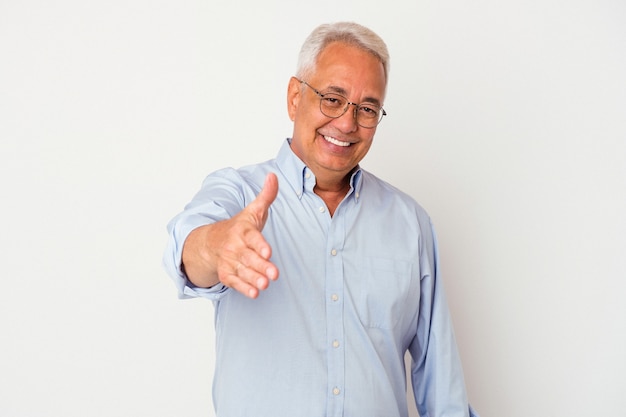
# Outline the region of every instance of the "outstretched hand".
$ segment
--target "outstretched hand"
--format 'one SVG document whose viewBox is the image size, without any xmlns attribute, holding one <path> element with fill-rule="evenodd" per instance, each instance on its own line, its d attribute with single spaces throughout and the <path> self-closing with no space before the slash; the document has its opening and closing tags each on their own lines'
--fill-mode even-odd
<svg viewBox="0 0 626 417">
<path fill-rule="evenodd" d="M 256 298 L 261 290 L 267 289 L 271 281 L 278 279 L 279 272 L 275 265 L 269 261 L 272 249 L 261 233 L 267 219 L 269 210 L 278 193 L 278 181 L 275 174 L 269 173 L 266 178 L 264 186 L 256 198 L 238 214 L 229 219 L 197 228 L 190 233 L 183 247 L 183 264 L 186 273 L 191 282 L 200 287 L 209 287 L 221 282 L 225 285 L 234 289 L 251 298 Z"/>
</svg>

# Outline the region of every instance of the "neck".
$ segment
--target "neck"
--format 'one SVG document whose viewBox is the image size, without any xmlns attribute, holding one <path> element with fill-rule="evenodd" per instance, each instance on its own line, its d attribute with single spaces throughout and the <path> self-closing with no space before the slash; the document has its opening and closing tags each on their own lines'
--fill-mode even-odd
<svg viewBox="0 0 626 417">
<path fill-rule="evenodd" d="M 325 182 L 316 177 L 316 184 L 313 190 L 318 196 L 320 196 L 325 203 L 332 217 L 336 209 L 343 199 L 344 199 L 350 188 L 350 184 L 351 172 L 340 181 L 333 181 Z"/>
</svg>

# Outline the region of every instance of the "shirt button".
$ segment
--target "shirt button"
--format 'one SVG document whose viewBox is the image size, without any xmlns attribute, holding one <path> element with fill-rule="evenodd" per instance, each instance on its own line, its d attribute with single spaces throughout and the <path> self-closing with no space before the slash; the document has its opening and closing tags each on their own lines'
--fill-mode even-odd
<svg viewBox="0 0 626 417">
<path fill-rule="evenodd" d="M 337 254 L 337 250 L 336 249 L 332 249 L 331 251 L 331 255 L 334 256 L 338 255 Z"/>
<path fill-rule="evenodd" d="M 319 211 L 320 213 L 324 213 L 325 212 L 325 208 L 323 207 L 319 207 Z"/>
<path fill-rule="evenodd" d="M 338 297 L 339 298 L 337 294 L 332 294 L 331 296 L 331 300 L 334 301 L 338 301 Z"/>
<path fill-rule="evenodd" d="M 338 348 L 340 344 L 337 340 L 335 340 L 332 342 L 332 346 L 335 348 Z"/>
<path fill-rule="evenodd" d="M 332 392 L 333 392 L 334 395 L 339 395 L 341 391 L 340 390 L 339 388 L 335 387 Z"/>
<path fill-rule="evenodd" d="M 311 176 L 312 175 L 308 172 L 306 172 L 305 177 L 307 179 L 309 179 Z"/>
</svg>

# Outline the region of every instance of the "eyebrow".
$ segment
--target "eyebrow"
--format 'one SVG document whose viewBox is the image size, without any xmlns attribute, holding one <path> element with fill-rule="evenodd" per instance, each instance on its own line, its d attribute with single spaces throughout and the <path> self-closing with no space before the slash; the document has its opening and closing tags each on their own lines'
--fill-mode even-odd
<svg viewBox="0 0 626 417">
<path fill-rule="evenodd" d="M 330 92 L 339 94 L 344 96 L 347 97 L 347 92 L 344 88 L 336 86 L 332 86 L 327 87 L 326 92 Z M 362 102 L 357 104 L 368 103 L 374 104 L 381 108 L 381 104 L 380 100 L 374 97 L 365 97 L 365 98 Z"/>
</svg>

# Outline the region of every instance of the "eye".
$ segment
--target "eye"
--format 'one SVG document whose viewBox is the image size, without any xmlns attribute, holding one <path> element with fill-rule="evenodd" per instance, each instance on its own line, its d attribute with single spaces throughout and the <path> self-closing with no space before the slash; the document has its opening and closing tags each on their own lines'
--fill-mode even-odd
<svg viewBox="0 0 626 417">
<path fill-rule="evenodd" d="M 376 106 L 368 104 L 361 104 L 359 107 L 359 112 L 363 113 L 365 116 L 370 117 L 374 117 L 378 116 L 379 110 Z"/>
<path fill-rule="evenodd" d="M 345 104 L 346 100 L 340 96 L 331 94 L 325 94 L 321 99 L 324 106 L 331 108 L 342 108 Z"/>
</svg>

